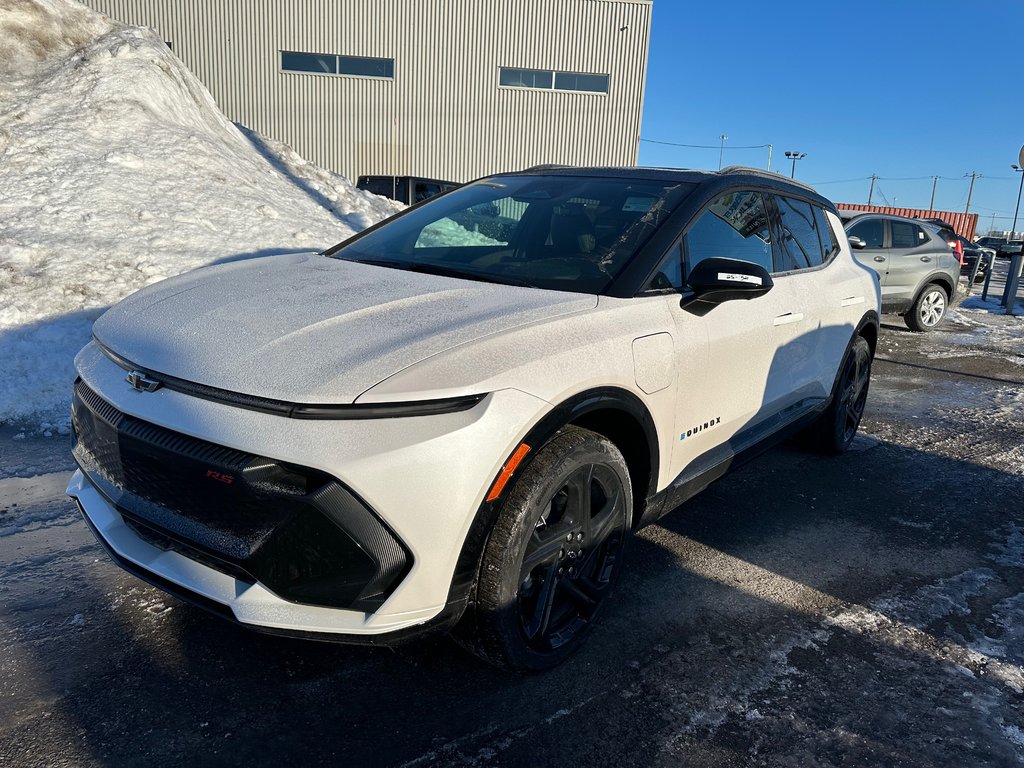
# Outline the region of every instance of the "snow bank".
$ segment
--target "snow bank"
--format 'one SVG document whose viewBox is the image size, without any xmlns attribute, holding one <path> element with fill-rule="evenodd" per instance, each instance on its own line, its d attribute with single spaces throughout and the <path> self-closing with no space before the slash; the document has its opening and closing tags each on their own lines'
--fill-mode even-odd
<svg viewBox="0 0 1024 768">
<path fill-rule="evenodd" d="M 285 252 L 322 249 L 399 210 L 399 204 L 359 191 L 346 179 L 311 165 L 285 146 L 228 122 L 207 91 L 152 31 L 121 25 L 70 0 L 8 0 L 0 17 L 0 265 L 0 420 L 37 429 L 66 429 L 73 356 L 88 340 L 92 321 L 109 305 L 147 284 L 212 262 Z"/>
</svg>

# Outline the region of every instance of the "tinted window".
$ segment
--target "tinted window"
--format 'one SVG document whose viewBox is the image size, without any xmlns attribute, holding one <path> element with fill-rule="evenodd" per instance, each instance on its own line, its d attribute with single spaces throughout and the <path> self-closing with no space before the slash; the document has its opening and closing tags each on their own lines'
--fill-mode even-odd
<svg viewBox="0 0 1024 768">
<path fill-rule="evenodd" d="M 608 93 L 609 77 L 605 75 L 584 74 L 565 72 L 556 72 L 555 77 L 555 88 L 561 90 Z"/>
<path fill-rule="evenodd" d="M 672 289 L 681 290 L 684 284 L 683 277 L 683 257 L 681 244 L 673 247 L 658 268 L 657 272 L 644 290 L 661 290 Z"/>
<path fill-rule="evenodd" d="M 325 74 L 336 74 L 392 78 L 394 74 L 394 60 L 389 58 L 379 58 L 344 56 L 281 51 L 281 69 L 285 71 Z"/>
<path fill-rule="evenodd" d="M 500 71 L 500 85 L 506 86 L 548 89 L 552 89 L 553 72 L 549 70 L 539 70 L 508 68 L 502 67 Z"/>
<path fill-rule="evenodd" d="M 913 248 L 927 241 L 927 236 L 919 226 L 906 222 L 890 221 L 892 243 L 891 247 L 895 249 L 904 249 Z"/>
<path fill-rule="evenodd" d="M 395 196 L 394 180 L 391 176 L 386 178 L 372 178 L 364 180 L 360 185 L 360 188 L 375 194 L 391 198 Z"/>
<path fill-rule="evenodd" d="M 809 203 L 786 197 L 776 196 L 775 198 L 779 212 L 780 234 L 780 246 L 777 250 L 778 260 L 775 270 L 780 272 L 819 266 L 822 262 L 821 245 L 817 230 L 814 214 Z"/>
<path fill-rule="evenodd" d="M 319 73 L 324 74 L 335 74 L 337 57 L 332 55 L 324 55 L 308 53 L 289 52 L 281 51 L 281 69 L 286 71 Z"/>
<path fill-rule="evenodd" d="M 828 261 L 838 250 L 838 242 L 825 213 L 822 209 L 816 206 L 812 206 L 819 235 L 822 245 L 823 255 L 824 261 Z"/>
<path fill-rule="evenodd" d="M 429 182 L 416 182 L 414 186 L 414 202 L 420 202 L 441 193 L 442 189 L 440 184 Z"/>
<path fill-rule="evenodd" d="M 394 78 L 394 59 L 380 58 L 339 56 L 339 72 L 343 74 L 372 77 Z"/>
<path fill-rule="evenodd" d="M 866 243 L 868 249 L 879 249 L 883 247 L 884 237 L 883 221 L 879 219 L 867 219 L 858 222 L 848 230 L 848 235 L 858 237 Z"/>
<path fill-rule="evenodd" d="M 688 269 L 692 269 L 699 262 L 711 257 L 722 257 L 743 260 L 759 264 L 770 272 L 774 269 L 769 226 L 765 205 L 760 193 L 749 191 L 727 193 L 714 201 L 691 227 L 685 238 Z"/>
</svg>

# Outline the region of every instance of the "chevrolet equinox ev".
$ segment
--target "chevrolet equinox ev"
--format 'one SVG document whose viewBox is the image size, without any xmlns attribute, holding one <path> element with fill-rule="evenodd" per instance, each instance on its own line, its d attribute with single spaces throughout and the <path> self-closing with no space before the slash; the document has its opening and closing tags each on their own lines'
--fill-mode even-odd
<svg viewBox="0 0 1024 768">
<path fill-rule="evenodd" d="M 878 331 L 879 281 L 854 259 L 834 205 L 804 185 L 748 168 L 717 171 L 543 167 L 485 178 L 419 204 L 321 253 L 276 256 L 207 267 L 147 287 L 112 307 L 94 325 L 93 340 L 77 355 L 72 414 L 76 471 L 68 488 L 96 536 L 119 566 L 169 593 L 250 628 L 294 636 L 383 645 L 451 628 L 461 642 L 486 660 L 518 670 L 550 669 L 582 646 L 622 570 L 629 537 L 760 451 L 795 433 L 827 454 L 848 448 L 863 414 Z"/>
</svg>

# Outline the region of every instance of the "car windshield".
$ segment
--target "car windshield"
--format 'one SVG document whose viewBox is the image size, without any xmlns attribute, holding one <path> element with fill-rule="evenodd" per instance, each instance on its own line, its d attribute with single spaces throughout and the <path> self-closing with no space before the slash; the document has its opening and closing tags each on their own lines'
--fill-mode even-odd
<svg viewBox="0 0 1024 768">
<path fill-rule="evenodd" d="M 515 175 L 489 178 L 460 188 L 407 212 L 377 229 L 326 251 L 327 256 L 382 266 L 490 282 L 595 294 L 603 292 L 696 185 L 684 182 L 640 178 L 542 175 Z"/>
</svg>

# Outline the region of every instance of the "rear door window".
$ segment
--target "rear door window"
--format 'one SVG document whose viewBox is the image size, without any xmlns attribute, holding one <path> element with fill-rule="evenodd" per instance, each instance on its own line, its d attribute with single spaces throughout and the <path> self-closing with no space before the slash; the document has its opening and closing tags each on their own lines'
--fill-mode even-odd
<svg viewBox="0 0 1024 768">
<path fill-rule="evenodd" d="M 908 222 L 890 221 L 892 243 L 891 247 L 894 249 L 911 249 L 923 244 L 928 241 L 928 237 L 921 227 L 915 224 Z"/>
<path fill-rule="evenodd" d="M 823 255 L 823 262 L 827 262 L 839 251 L 839 243 L 824 211 L 817 206 L 812 206 L 814 213 L 819 236 L 821 240 Z"/>
<path fill-rule="evenodd" d="M 779 246 L 776 251 L 777 258 L 774 271 L 781 272 L 810 268 L 821 265 L 823 258 L 821 244 L 812 207 L 806 202 L 783 196 L 775 195 L 779 217 Z"/>
</svg>

